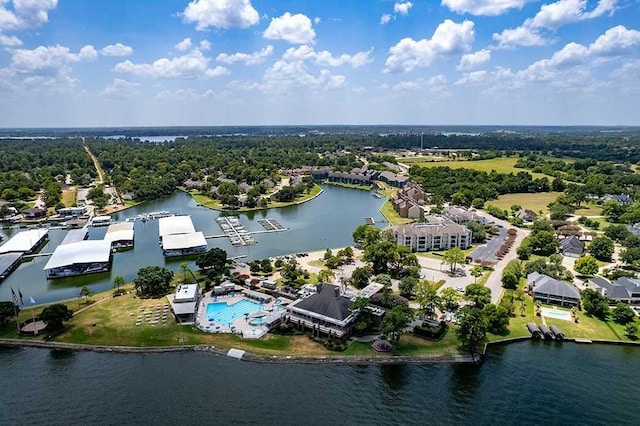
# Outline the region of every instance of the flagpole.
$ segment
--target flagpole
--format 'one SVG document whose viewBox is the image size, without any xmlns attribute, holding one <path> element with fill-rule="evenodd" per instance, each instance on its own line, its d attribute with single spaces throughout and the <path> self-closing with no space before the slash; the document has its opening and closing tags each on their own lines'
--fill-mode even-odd
<svg viewBox="0 0 640 426">
<path fill-rule="evenodd" d="M 14 310 L 16 318 L 16 329 L 18 334 L 20 333 L 19 320 L 18 314 L 17 305 L 18 304 L 14 303 Z"/>
<path fill-rule="evenodd" d="M 38 333 L 37 332 L 37 328 L 35 322 L 33 306 L 33 304 L 31 305 L 32 319 L 32 324 L 34 331 L 34 335 L 35 337 Z"/>
</svg>

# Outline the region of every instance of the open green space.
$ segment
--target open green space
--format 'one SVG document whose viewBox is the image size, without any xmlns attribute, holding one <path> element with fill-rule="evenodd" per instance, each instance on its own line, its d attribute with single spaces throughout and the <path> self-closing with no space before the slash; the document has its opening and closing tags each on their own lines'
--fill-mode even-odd
<svg viewBox="0 0 640 426">
<path fill-rule="evenodd" d="M 73 186 L 72 186 L 67 189 L 62 190 L 61 201 L 65 206 L 66 207 L 70 207 L 75 206 L 77 201 L 76 199 L 77 191 L 77 187 Z"/>
<path fill-rule="evenodd" d="M 395 211 L 391 202 L 388 200 L 381 206 L 380 210 L 383 215 L 389 223 L 391 225 L 397 225 L 410 223 L 415 222 L 415 219 L 407 218 L 403 218 Z"/>
<path fill-rule="evenodd" d="M 547 205 L 558 197 L 562 192 L 545 192 L 543 193 L 523 193 L 505 194 L 498 197 L 498 199 L 489 201 L 485 204 L 490 204 L 502 209 L 509 210 L 512 205 L 520 205 L 522 208 L 531 210 L 538 214 L 541 209 L 544 214 L 548 213 Z"/>
<path fill-rule="evenodd" d="M 453 169 L 464 168 L 488 172 L 495 171 L 501 173 L 517 173 L 523 171 L 527 171 L 535 178 L 550 177 L 540 173 L 536 173 L 514 167 L 519 157 L 500 157 L 492 159 L 482 160 L 462 160 L 436 161 L 430 160 L 430 157 L 417 157 L 413 158 L 401 158 L 399 161 L 410 166 L 415 165 L 423 167 L 449 167 Z"/>
<path fill-rule="evenodd" d="M 280 208 L 303 203 L 318 196 L 322 192 L 322 188 L 316 184 L 310 192 L 302 196 L 291 202 L 269 202 L 267 207 L 257 207 L 253 208 L 243 207 L 232 210 L 235 211 L 242 212 L 262 210 L 272 208 Z M 183 188 L 179 188 L 191 195 L 198 204 L 205 207 L 215 210 L 226 210 L 219 201 L 202 194 L 198 190 L 188 191 Z"/>
<path fill-rule="evenodd" d="M 372 185 L 361 185 L 345 183 L 335 182 L 330 182 L 328 181 L 324 184 L 339 186 L 347 188 L 354 189 L 370 191 L 373 187 Z"/>
</svg>

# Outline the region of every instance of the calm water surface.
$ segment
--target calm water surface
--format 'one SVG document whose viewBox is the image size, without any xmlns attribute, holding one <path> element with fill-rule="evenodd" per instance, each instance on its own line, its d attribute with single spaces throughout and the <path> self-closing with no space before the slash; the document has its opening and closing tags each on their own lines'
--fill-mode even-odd
<svg viewBox="0 0 640 426">
<path fill-rule="evenodd" d="M 528 341 L 492 349 L 484 366 L 426 365 L 367 366 L 265 365 L 242 362 L 203 353 L 126 355 L 62 352 L 33 349 L 0 349 L 0 411 L 3 424 L 238 424 L 589 424 L 616 425 L 640 423 L 639 403 L 640 353 L 637 348 L 598 345 L 584 346 L 568 343 L 561 345 Z"/>
<path fill-rule="evenodd" d="M 257 221 L 265 217 L 275 219 L 290 230 L 284 232 L 254 235 L 257 245 L 236 248 L 225 238 L 208 239 L 209 248 L 218 247 L 225 249 L 230 256 L 247 255 L 249 260 L 272 256 L 349 245 L 353 243 L 351 235 L 354 229 L 364 222 L 365 217 L 372 216 L 377 220 L 382 219 L 379 209 L 384 201 L 370 196 L 369 192 L 333 186 L 324 186 L 322 194 L 309 202 L 290 207 L 242 214 L 242 221 L 250 232 L 264 229 Z M 81 287 L 87 285 L 97 292 L 111 288 L 114 276 L 121 275 L 128 282 L 134 279 L 138 270 L 142 267 L 150 265 L 161 265 L 178 272 L 185 258 L 165 258 L 158 243 L 158 222 L 155 220 L 135 223 L 135 249 L 115 254 L 111 272 L 56 280 L 47 280 L 43 269 L 49 257 L 39 257 L 24 263 L 4 281 L 0 283 L 0 300 L 11 300 L 10 287 L 19 288 L 25 297 L 32 296 L 39 303 L 43 303 L 76 297 Z M 121 221 L 139 214 L 165 210 L 175 213 L 182 213 L 191 215 L 195 228 L 207 236 L 223 234 L 215 220 L 220 213 L 200 206 L 189 196 L 181 192 L 177 192 L 169 197 L 144 204 L 113 215 L 113 219 Z M 42 248 L 41 253 L 52 252 L 63 239 L 67 231 L 54 229 L 49 232 L 49 242 Z M 90 228 L 90 239 L 102 239 L 107 228 Z M 17 229 L 0 231 L 7 237 L 17 233 Z M 193 258 L 189 263 L 195 268 Z"/>
</svg>

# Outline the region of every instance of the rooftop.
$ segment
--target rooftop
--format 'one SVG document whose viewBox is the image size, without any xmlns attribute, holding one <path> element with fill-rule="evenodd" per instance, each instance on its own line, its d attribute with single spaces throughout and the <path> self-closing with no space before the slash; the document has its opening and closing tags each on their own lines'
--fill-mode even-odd
<svg viewBox="0 0 640 426">
<path fill-rule="evenodd" d="M 103 240 L 87 240 L 58 246 L 45 266 L 43 270 L 48 270 L 71 265 L 93 263 L 98 263 L 109 262 L 111 255 L 111 242 Z"/>
<path fill-rule="evenodd" d="M 577 299 L 580 300 L 580 292 L 576 287 L 543 274 L 535 273 L 535 272 L 528 275 L 527 280 L 532 287 L 535 293 L 548 294 L 560 297 Z"/>
<path fill-rule="evenodd" d="M 88 234 L 88 230 L 85 228 L 80 229 L 70 230 L 60 244 L 63 245 L 83 241 L 87 238 Z"/>
<path fill-rule="evenodd" d="M 189 302 L 194 301 L 198 293 L 199 288 L 198 284 L 183 284 L 179 285 L 176 291 L 174 299 L 174 303 Z"/>
<path fill-rule="evenodd" d="M 324 283 L 317 286 L 317 292 L 305 298 L 296 301 L 289 305 L 288 309 L 296 311 L 307 311 L 304 313 L 314 314 L 320 318 L 324 317 L 331 320 L 345 321 L 351 314 L 349 309 L 352 303 L 350 299 L 344 296 L 340 292 L 340 287 L 335 285 Z"/>
<path fill-rule="evenodd" d="M 195 229 L 190 216 L 182 215 L 184 216 L 173 216 L 165 217 L 158 219 L 159 231 L 159 235 L 164 239 L 165 235 L 180 234 L 186 234 L 195 233 Z"/>
<path fill-rule="evenodd" d="M 48 234 L 48 229 L 31 229 L 33 230 L 21 231 L 12 237 L 0 247 L 0 254 L 12 252 L 28 252 L 32 250 L 44 236 Z"/>
<path fill-rule="evenodd" d="M 134 222 L 121 222 L 123 223 L 111 224 L 108 228 L 104 237 L 104 240 L 112 241 L 130 241 L 134 240 Z"/>
<path fill-rule="evenodd" d="M 163 236 L 162 245 L 163 250 L 172 250 L 192 248 L 206 246 L 207 244 L 206 240 L 202 232 L 190 232 L 192 233 L 174 234 L 168 234 Z"/>
</svg>

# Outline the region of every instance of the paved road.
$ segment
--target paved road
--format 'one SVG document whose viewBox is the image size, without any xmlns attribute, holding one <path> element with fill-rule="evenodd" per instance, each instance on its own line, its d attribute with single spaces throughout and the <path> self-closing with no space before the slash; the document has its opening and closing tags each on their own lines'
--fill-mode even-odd
<svg viewBox="0 0 640 426">
<path fill-rule="evenodd" d="M 478 211 L 477 213 L 488 218 L 490 220 L 497 224 L 504 226 L 506 229 L 513 228 L 517 230 L 516 238 L 512 247 L 508 253 L 494 266 L 494 270 L 489 277 L 485 285 L 491 289 L 491 302 L 497 304 L 500 300 L 503 290 L 501 280 L 503 270 L 507 263 L 512 260 L 517 258 L 517 254 L 516 252 L 522 241 L 531 231 L 513 227 L 512 225 L 505 221 L 497 219 L 483 212 Z"/>
</svg>

